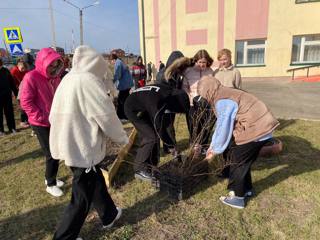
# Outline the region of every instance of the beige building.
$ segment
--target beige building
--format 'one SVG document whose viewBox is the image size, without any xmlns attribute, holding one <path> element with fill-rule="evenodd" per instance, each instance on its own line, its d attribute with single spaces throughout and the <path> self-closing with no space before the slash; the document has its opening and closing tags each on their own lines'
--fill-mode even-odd
<svg viewBox="0 0 320 240">
<path fill-rule="evenodd" d="M 146 57 L 146 62 L 152 61 L 157 66 L 160 60 L 165 63 L 172 50 L 180 50 L 187 56 L 191 57 L 200 49 L 206 49 L 217 62 L 216 56 L 219 49 L 228 48 L 233 52 L 233 62 L 240 70 L 243 77 L 267 77 L 290 76 L 288 69 L 304 66 L 320 65 L 320 26 L 319 22 L 320 10 L 320 0 L 160 0 L 139 0 L 140 34 L 141 55 Z M 310 68 L 310 75 L 320 74 L 320 68 Z M 305 69 L 296 74 L 305 74 Z"/>
</svg>

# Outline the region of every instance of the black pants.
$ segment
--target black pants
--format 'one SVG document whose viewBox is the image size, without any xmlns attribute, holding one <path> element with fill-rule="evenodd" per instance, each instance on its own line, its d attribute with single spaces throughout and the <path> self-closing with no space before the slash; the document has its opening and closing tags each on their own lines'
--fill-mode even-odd
<svg viewBox="0 0 320 240">
<path fill-rule="evenodd" d="M 128 90 L 123 90 L 119 91 L 117 102 L 117 115 L 119 119 L 127 119 L 127 118 L 124 112 L 124 104 L 126 100 L 126 99 L 129 95 L 130 89 L 126 89 Z"/>
<path fill-rule="evenodd" d="M 260 150 L 267 141 L 256 142 L 252 142 L 245 144 L 241 145 L 237 145 L 232 141 L 226 151 L 229 151 L 223 155 L 228 156 L 229 160 L 228 159 L 229 169 L 229 180 L 228 189 L 234 191 L 236 196 L 240 197 L 244 196 L 245 192 L 252 189 L 251 166 L 258 156 Z"/>
<path fill-rule="evenodd" d="M 59 166 L 59 161 L 52 158 L 49 145 L 49 141 L 50 127 L 44 127 L 31 125 L 32 128 L 36 134 L 40 145 L 43 152 L 45 156 L 46 160 L 45 178 L 46 178 L 48 186 L 52 186 L 56 185 L 56 179 Z"/>
<path fill-rule="evenodd" d="M 3 112 L 4 113 L 9 131 L 11 132 L 16 129 L 15 123 L 13 106 L 12 102 L 12 98 L 10 94 L 8 94 L 4 96 L 0 96 L 0 132 L 4 132 L 3 116 Z"/>
<path fill-rule="evenodd" d="M 20 113 L 20 119 L 22 123 L 28 123 L 28 118 L 26 113 L 24 112 L 26 111 L 21 110 Z"/>
<path fill-rule="evenodd" d="M 112 199 L 107 190 L 106 184 L 100 168 L 96 165 L 96 172 L 92 168 L 87 174 L 85 168 L 70 167 L 73 173 L 72 192 L 71 200 L 65 210 L 61 221 L 53 238 L 55 240 L 75 240 L 77 237 L 90 209 L 91 202 L 97 211 L 101 220 L 103 225 L 108 225 L 114 220 L 118 212 Z"/>
<path fill-rule="evenodd" d="M 20 109 L 20 121 L 23 123 L 28 123 L 28 117 L 24 110 Z M 18 99 L 18 103 L 20 107 L 20 102 Z"/>
<path fill-rule="evenodd" d="M 133 110 L 129 105 L 125 105 L 125 111 L 128 118 L 132 123 L 136 129 L 138 133 L 139 145 L 134 163 L 134 169 L 137 173 L 137 171 L 150 171 L 153 166 L 157 166 L 160 156 L 160 139 L 153 125 L 153 123 L 149 116 L 147 112 L 141 113 L 137 116 L 138 113 Z"/>
<path fill-rule="evenodd" d="M 174 126 L 175 117 L 175 113 L 165 113 L 163 117 L 162 125 L 160 135 L 163 141 L 163 150 L 166 152 L 168 152 L 170 148 L 175 148 L 176 146 L 176 138 Z"/>
<path fill-rule="evenodd" d="M 198 143 L 202 145 L 208 145 L 209 141 L 216 118 L 211 110 L 205 110 L 202 108 L 198 108 L 194 106 L 191 106 L 189 112 L 187 116 L 187 123 L 190 136 L 190 142 L 193 143 Z"/>
</svg>

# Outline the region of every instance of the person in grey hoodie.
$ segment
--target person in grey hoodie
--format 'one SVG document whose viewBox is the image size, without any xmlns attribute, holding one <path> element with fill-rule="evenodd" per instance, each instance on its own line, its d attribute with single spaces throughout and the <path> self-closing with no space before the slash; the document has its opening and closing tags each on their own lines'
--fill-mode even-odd
<svg viewBox="0 0 320 240">
<path fill-rule="evenodd" d="M 65 211 L 64 215 L 54 235 L 53 239 L 58 240 L 73 239 L 77 239 L 80 230 L 90 209 L 91 202 L 97 211 L 104 227 L 110 229 L 116 220 L 120 218 L 122 210 L 116 207 L 107 190 L 104 178 L 98 164 L 104 159 L 106 152 L 106 144 L 107 136 L 117 143 L 124 144 L 128 143 L 128 138 L 117 115 L 111 99 L 107 93 L 104 77 L 107 71 L 107 63 L 100 54 L 93 49 L 87 46 L 79 46 L 75 51 L 73 59 L 73 68 L 64 78 L 57 90 L 53 101 L 49 119 L 51 124 L 50 141 L 50 147 L 52 155 L 55 159 L 63 159 L 66 165 L 70 167 L 73 173 L 72 190 L 71 200 Z"/>
</svg>

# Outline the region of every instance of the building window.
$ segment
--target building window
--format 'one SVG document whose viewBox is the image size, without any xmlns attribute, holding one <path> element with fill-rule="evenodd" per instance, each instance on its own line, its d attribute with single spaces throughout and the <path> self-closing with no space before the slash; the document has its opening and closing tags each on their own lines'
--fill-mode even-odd
<svg viewBox="0 0 320 240">
<path fill-rule="evenodd" d="M 237 66 L 246 65 L 264 65 L 265 63 L 265 52 L 266 40 L 248 40 L 246 41 L 236 41 L 236 64 Z"/>
<path fill-rule="evenodd" d="M 320 62 L 320 34 L 314 34 L 316 35 L 295 36 L 293 37 L 291 62 L 292 64 L 303 63 L 316 63 Z"/>
<path fill-rule="evenodd" d="M 296 0 L 296 3 L 304 3 L 315 2 L 319 2 L 320 0 Z"/>
</svg>

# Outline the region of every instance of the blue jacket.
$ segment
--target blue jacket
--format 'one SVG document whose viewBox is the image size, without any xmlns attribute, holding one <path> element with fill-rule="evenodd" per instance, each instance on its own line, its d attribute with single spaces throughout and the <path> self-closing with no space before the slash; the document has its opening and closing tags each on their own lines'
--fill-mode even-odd
<svg viewBox="0 0 320 240">
<path fill-rule="evenodd" d="M 114 70 L 114 82 L 116 86 L 119 91 L 130 89 L 134 84 L 133 85 L 133 80 L 129 70 L 128 66 L 123 63 L 120 59 L 117 59 L 115 63 Z"/>
</svg>

